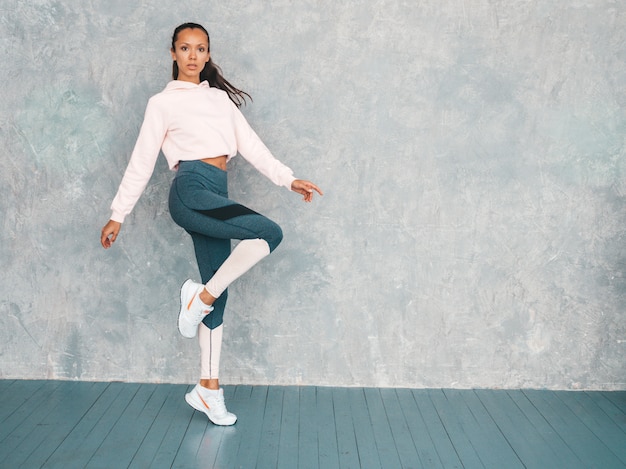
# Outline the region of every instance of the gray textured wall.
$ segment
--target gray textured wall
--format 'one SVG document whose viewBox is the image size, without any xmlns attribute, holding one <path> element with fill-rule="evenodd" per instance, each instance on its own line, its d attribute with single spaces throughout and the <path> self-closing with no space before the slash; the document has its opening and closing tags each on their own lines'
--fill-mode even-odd
<svg viewBox="0 0 626 469">
<path fill-rule="evenodd" d="M 198 277 L 190 239 L 169 218 L 166 200 L 171 175 L 161 158 L 151 182 L 112 250 L 104 251 L 97 242 L 140 125 L 147 99 L 169 81 L 169 38 L 174 26 L 189 19 L 205 24 L 211 33 L 213 56 L 228 78 L 255 97 L 244 113 L 277 157 L 327 190 L 312 206 L 270 183 L 239 158 L 231 167 L 231 196 L 279 221 L 286 236 L 280 248 L 231 288 L 222 365 L 223 383 L 248 383 L 394 386 L 598 388 L 626 388 L 626 257 L 625 158 L 626 112 L 626 5 L 623 1 L 497 0 L 354 1 L 245 1 L 1 0 L 0 123 L 1 160 L 0 378 L 36 378 L 192 382 L 198 377 L 198 344 L 182 339 L 175 330 L 179 285 L 188 276 Z"/>
</svg>

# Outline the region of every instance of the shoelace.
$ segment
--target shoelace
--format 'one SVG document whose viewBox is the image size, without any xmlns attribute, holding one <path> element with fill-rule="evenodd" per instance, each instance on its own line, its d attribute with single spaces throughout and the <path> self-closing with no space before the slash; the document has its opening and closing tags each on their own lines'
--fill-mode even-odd
<svg viewBox="0 0 626 469">
<path fill-rule="evenodd" d="M 227 411 L 224 398 L 222 394 L 220 394 L 216 397 L 210 398 L 211 404 L 213 404 L 212 410 L 217 414 L 220 415 L 226 415 Z"/>
</svg>

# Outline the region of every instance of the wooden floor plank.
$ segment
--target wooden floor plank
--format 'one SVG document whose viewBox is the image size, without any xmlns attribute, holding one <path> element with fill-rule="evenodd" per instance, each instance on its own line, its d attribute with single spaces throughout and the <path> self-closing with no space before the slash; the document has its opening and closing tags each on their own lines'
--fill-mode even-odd
<svg viewBox="0 0 626 469">
<path fill-rule="evenodd" d="M 39 424 L 36 431 L 31 432 L 28 438 L 31 447 L 36 447 L 23 463 L 24 467 L 41 467 L 47 461 L 51 454 L 55 452 L 66 438 L 80 423 L 89 410 L 108 387 L 108 383 L 85 383 L 75 382 L 65 399 L 44 419 Z"/>
<path fill-rule="evenodd" d="M 165 419 L 171 415 L 171 420 L 166 425 L 167 429 L 150 465 L 145 467 L 171 467 L 173 464 L 192 419 L 195 412 L 184 399 L 184 395 L 191 390 L 193 386 L 176 385 L 165 405 L 167 414 L 162 417 Z M 168 407 L 167 403 L 171 403 Z"/>
<path fill-rule="evenodd" d="M 276 467 L 278 462 L 279 440 L 280 439 L 283 405 L 284 387 L 270 386 L 268 390 L 265 404 L 263 424 L 261 431 L 261 436 L 259 444 L 263 451 L 260 451 L 256 463 L 256 468 L 260 469 Z"/>
<path fill-rule="evenodd" d="M 382 467 L 375 438 L 363 388 L 348 388 L 348 396 L 355 434 L 360 464 L 359 468 L 368 469 L 379 469 Z"/>
<path fill-rule="evenodd" d="M 181 444 L 194 412 L 184 399 L 184 395 L 193 388 L 185 385 L 172 385 L 171 391 L 163 406 L 163 410 L 158 417 L 132 461 L 130 467 L 138 469 L 149 467 L 171 467 Z M 160 441 L 156 448 L 152 448 L 153 441 L 158 440 L 160 436 Z M 162 436 L 160 426 L 164 431 Z"/>
<path fill-rule="evenodd" d="M 110 467 L 112 457 L 114 456 L 117 467 L 128 467 L 136 453 L 138 448 L 144 440 L 153 422 L 166 400 L 169 388 L 153 384 L 142 384 L 137 392 L 102 443 L 91 458 L 87 467 L 98 468 L 105 468 Z"/>
<path fill-rule="evenodd" d="M 238 410 L 238 421 L 236 425 L 236 429 L 239 436 L 239 448 L 236 450 L 234 458 L 218 458 L 217 463 L 220 467 L 239 467 L 254 468 L 260 449 L 260 445 L 265 407 L 267 399 L 268 386 L 253 386 L 248 398 L 239 398 L 248 405 L 236 407 L 232 410 Z M 228 451 L 228 446 L 224 446 L 225 450 Z M 222 450 L 219 455 L 222 456 Z"/>
<path fill-rule="evenodd" d="M 91 457 L 93 453 L 82 453 L 84 457 L 80 458 L 81 453 L 80 450 L 83 446 L 85 440 L 99 423 L 105 413 L 118 399 L 123 387 L 118 383 L 108 383 L 105 390 L 100 394 L 93 404 L 78 423 L 66 437 L 63 441 L 50 455 L 46 463 L 46 467 L 56 468 L 75 467 L 79 467 L 86 464 Z"/>
<path fill-rule="evenodd" d="M 0 378 L 0 395 L 1 395 L 10 387 L 14 385 L 17 381 L 18 380 L 7 379 L 1 380 Z M 37 382 L 35 381 L 26 381 L 34 384 Z"/>
<path fill-rule="evenodd" d="M 55 419 L 60 413 L 56 409 L 71 409 L 73 399 L 81 395 L 81 391 L 88 390 L 93 387 L 94 383 L 61 382 L 49 395 L 36 396 L 36 400 L 32 404 L 33 411 L 0 443 L 0 454 L 6 454 L 0 463 L 4 467 L 16 467 L 18 461 L 26 461 L 36 449 L 54 429 L 49 423 Z M 68 425 L 73 426 L 80 417 L 75 413 L 71 413 L 67 419 Z M 24 407 L 32 407 L 29 401 Z"/>
<path fill-rule="evenodd" d="M 576 391 L 574 392 L 560 392 L 555 394 L 584 424 L 599 440 L 603 442 L 620 461 L 626 466 L 626 432 L 612 421 L 604 412 L 586 393 Z"/>
<path fill-rule="evenodd" d="M 298 456 L 298 469 L 317 469 L 319 465 L 318 436 L 317 408 L 316 388 L 308 386 L 300 389 L 299 409 L 300 417 L 299 421 Z"/>
<path fill-rule="evenodd" d="M 373 434 L 379 458 L 379 461 L 383 462 L 385 469 L 401 469 L 402 467 L 393 436 L 391 425 L 386 413 L 380 390 L 375 388 L 364 388 L 364 395 L 372 427 Z"/>
<path fill-rule="evenodd" d="M 359 468 L 359 463 L 358 450 L 355 432 L 351 414 L 350 405 L 347 388 L 333 388 L 332 394 L 337 436 L 337 443 L 339 462 L 340 468 Z"/>
<path fill-rule="evenodd" d="M 397 389 L 396 392 L 402 411 L 403 412 L 420 460 L 424 467 L 436 469 L 443 468 L 436 448 L 432 440 L 426 424 L 411 390 L 407 389 Z"/>
<path fill-rule="evenodd" d="M 577 392 L 522 390 L 495 391 L 491 390 L 332 388 L 316 387 L 234 386 L 224 387 L 228 408 L 238 414 L 239 420 L 234 427 L 217 427 L 185 403 L 184 394 L 192 386 L 178 385 L 0 380 L 0 415 L 5 415 L 0 427 L 0 467 L 55 468 L 170 467 L 190 469 L 212 467 L 331 469 L 344 468 L 453 468 L 496 467 L 538 469 L 626 468 L 626 392 Z"/>
<path fill-rule="evenodd" d="M 235 414 L 238 418 L 237 423 L 225 432 L 224 427 L 216 426 L 210 423 L 205 434 L 205 438 L 208 437 L 212 440 L 214 436 L 219 434 L 221 437 L 221 442 L 219 446 L 215 460 L 215 467 L 235 467 L 235 463 L 238 450 L 243 440 L 242 435 L 246 428 L 251 422 L 250 399 L 253 389 L 251 385 L 238 385 L 234 387 L 234 393 L 227 402 L 227 408 Z M 204 461 L 207 456 L 213 457 L 215 449 L 204 440 L 198 455 L 198 461 Z"/>
<path fill-rule="evenodd" d="M 551 391 L 528 390 L 523 392 L 533 404 L 550 423 L 557 433 L 582 462 L 583 467 L 611 468 L 623 465 L 603 442 L 599 440 L 561 400 Z"/>
<path fill-rule="evenodd" d="M 295 386 L 289 386 L 284 388 L 283 405 L 283 409 L 281 421 L 281 431 L 279 437 L 279 450 L 277 464 L 277 469 L 292 469 L 298 467 L 298 439 L 299 417 L 299 388 Z"/>
<path fill-rule="evenodd" d="M 587 391 L 586 393 L 589 397 L 598 407 L 602 409 L 607 416 L 624 432 L 626 432 L 626 408 L 620 408 L 619 400 L 615 403 L 615 395 L 619 393 L 596 391 Z"/>
<path fill-rule="evenodd" d="M 429 396 L 429 390 L 425 389 L 411 391 L 427 429 L 430 438 L 433 443 L 442 466 L 447 469 L 450 468 L 457 469 L 464 467 L 446 429 L 433 403 Z"/>
<path fill-rule="evenodd" d="M 389 421 L 395 445 L 402 467 L 419 468 L 424 467 L 420 459 L 402 408 L 399 403 L 398 396 L 395 389 L 381 389 L 380 392 L 387 417 Z"/>
<path fill-rule="evenodd" d="M 181 442 L 173 462 L 172 461 L 171 468 L 176 469 L 186 469 L 199 467 L 198 455 L 202 446 L 203 460 L 207 468 L 214 465 L 215 458 L 220 446 L 224 433 L 235 431 L 228 427 L 217 429 L 210 422 L 205 414 L 197 411 L 193 411 Z M 213 449 L 212 455 L 207 451 L 207 447 Z"/>
<path fill-rule="evenodd" d="M 318 440 L 318 449 L 319 467 L 326 469 L 339 469 L 339 464 L 338 447 L 336 421 L 333 400 L 332 388 L 324 387 L 318 387 L 316 395 L 316 408 L 318 416 L 317 430 Z"/>
<path fill-rule="evenodd" d="M 45 386 L 48 392 L 50 392 L 46 381 L 32 381 L 9 380 L 0 382 L 4 384 L 0 390 L 0 398 L 2 401 L 2 406 L 0 406 L 0 425 L 5 431 L 5 420 L 29 401 L 34 394 Z M 0 442 L 3 438 L 1 432 L 0 434 Z"/>
<path fill-rule="evenodd" d="M 60 468 L 71 467 L 86 467 L 89 461 L 126 407 L 139 388 L 137 384 L 111 383 L 85 415 L 79 424 L 57 449 L 52 455 L 47 465 Z"/>
<path fill-rule="evenodd" d="M 450 404 L 444 393 L 444 390 L 438 390 L 434 389 L 427 392 L 436 409 L 439 416 L 460 459 L 465 466 L 470 465 L 470 467 L 479 468 L 485 467 L 464 429 L 462 423 L 457 417 L 451 408 Z"/>
<path fill-rule="evenodd" d="M 552 450 L 550 445 L 536 429 L 537 424 L 545 425 L 546 421 L 536 422 L 531 422 L 513 400 L 506 391 L 476 390 L 472 394 L 484 406 L 485 410 L 498 427 L 523 464 L 528 468 L 558 467 L 562 462 Z M 472 408 L 478 408 L 477 402 Z"/>
<path fill-rule="evenodd" d="M 481 460 L 486 467 L 506 467 L 510 469 L 523 469 L 524 465 L 506 437 L 485 408 L 480 400 L 472 390 L 455 390 L 449 389 L 444 391 L 457 413 L 458 417 L 464 420 L 464 427 L 468 433 L 469 438 L 478 453 Z"/>
<path fill-rule="evenodd" d="M 188 467 L 235 467 L 231 465 L 225 465 L 222 461 L 232 461 L 236 459 L 237 454 L 235 449 L 241 444 L 240 427 L 234 426 L 221 426 L 215 425 L 207 420 L 206 425 L 195 456 L 195 466 Z"/>
<path fill-rule="evenodd" d="M 480 425 L 475 416 L 462 397 L 464 391 L 449 389 L 445 389 L 440 392 L 432 393 L 431 398 L 436 399 L 435 405 L 445 409 L 446 415 L 450 414 L 453 418 L 443 417 L 444 423 L 446 418 L 454 423 L 453 427 L 446 425 L 449 434 L 457 434 L 456 438 L 468 454 L 475 455 L 484 467 L 502 467 L 506 460 L 511 469 L 521 467 L 521 464 L 500 432 L 488 432 L 487 428 Z M 462 434 L 464 438 L 457 436 Z"/>
<path fill-rule="evenodd" d="M 3 420 L 0 426 L 0 456 L 4 447 L 9 449 L 14 448 L 19 441 L 14 435 L 6 442 L 7 438 L 22 427 L 32 418 L 36 421 L 41 418 L 41 413 L 46 412 L 48 407 L 54 404 L 59 395 L 58 390 L 63 382 L 51 382 L 49 385 L 44 382 L 40 385 L 36 384 L 32 386 L 27 382 L 22 382 L 17 389 L 27 387 L 27 393 L 23 398 L 15 399 L 15 395 L 20 395 L 19 391 L 12 391 L 6 401 L 2 401 L 3 405 L 13 406 L 14 410 L 10 412 L 5 412 L 6 416 Z"/>
<path fill-rule="evenodd" d="M 622 414 L 626 415 L 626 391 L 614 391 L 612 392 L 599 392 L 604 396 L 612 402 L 615 406 L 621 410 Z"/>
<path fill-rule="evenodd" d="M 179 402 L 175 416 L 164 437 L 163 444 L 160 446 L 151 463 L 148 467 L 153 467 L 157 468 L 162 467 L 173 467 L 187 430 L 191 422 L 191 414 L 186 414 L 181 409 L 186 406 Z"/>
<path fill-rule="evenodd" d="M 555 455 L 555 460 L 560 462 L 557 467 L 572 468 L 577 468 L 581 467 L 583 463 L 553 427 L 551 421 L 547 419 L 522 390 L 508 390 L 507 393 L 515 403 L 520 410 L 531 423 L 535 433 L 543 439 Z M 546 450 L 545 451 L 546 458 L 553 459 Z M 536 447 L 543 448 L 539 443 Z"/>
</svg>

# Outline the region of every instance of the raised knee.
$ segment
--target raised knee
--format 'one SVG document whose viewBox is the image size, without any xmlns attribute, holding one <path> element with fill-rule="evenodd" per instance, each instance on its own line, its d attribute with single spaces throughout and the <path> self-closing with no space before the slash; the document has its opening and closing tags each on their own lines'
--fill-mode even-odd
<svg viewBox="0 0 626 469">
<path fill-rule="evenodd" d="M 273 223 L 272 227 L 268 231 L 268 236 L 266 240 L 270 248 L 270 253 L 279 245 L 283 238 L 283 234 L 282 230 L 279 225 Z"/>
</svg>

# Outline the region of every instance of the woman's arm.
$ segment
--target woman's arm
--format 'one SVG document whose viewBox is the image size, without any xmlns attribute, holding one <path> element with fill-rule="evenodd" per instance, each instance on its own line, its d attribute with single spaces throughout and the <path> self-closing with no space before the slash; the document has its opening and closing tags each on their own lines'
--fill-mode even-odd
<svg viewBox="0 0 626 469">
<path fill-rule="evenodd" d="M 155 164 L 167 130 L 165 119 L 151 100 L 148 104 L 141 129 L 138 137 L 127 168 L 116 195 L 111 205 L 112 214 L 110 219 L 101 231 L 101 244 L 106 249 L 110 248 L 117 238 L 123 221 L 126 215 L 130 213 L 144 190 L 154 170 Z"/>
<path fill-rule="evenodd" d="M 116 195 L 111 205 L 112 212 L 111 219 L 118 222 L 123 223 L 124 219 L 132 210 L 145 189 L 152 174 L 167 131 L 167 125 L 165 113 L 158 107 L 152 97 L 147 106 L 143 122 L 126 170 Z"/>
</svg>

